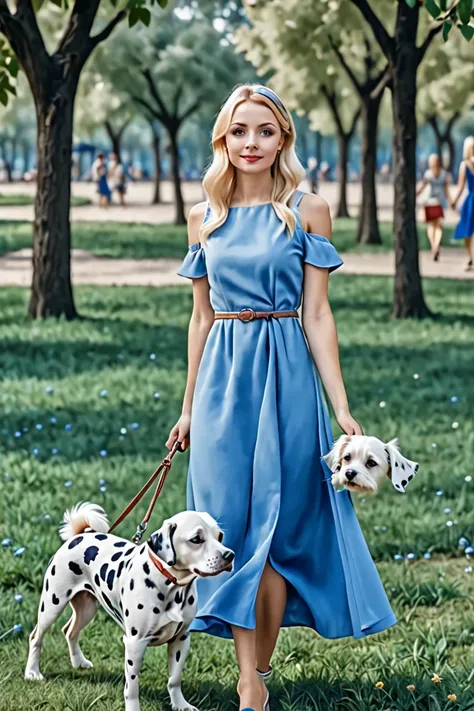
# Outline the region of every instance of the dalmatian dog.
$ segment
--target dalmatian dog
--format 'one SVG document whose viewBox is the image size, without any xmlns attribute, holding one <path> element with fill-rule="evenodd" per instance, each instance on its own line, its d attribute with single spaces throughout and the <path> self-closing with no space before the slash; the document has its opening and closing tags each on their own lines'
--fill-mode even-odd
<svg viewBox="0 0 474 711">
<path fill-rule="evenodd" d="M 346 489 L 352 492 L 361 493 L 375 493 L 388 477 L 397 491 L 404 493 L 407 485 L 413 478 L 418 470 L 419 464 L 404 457 L 400 452 L 397 438 L 385 443 L 373 436 L 353 435 L 342 435 L 335 443 L 331 450 L 322 458 L 332 472 L 331 482 L 336 489 L 341 490 Z"/>
<path fill-rule="evenodd" d="M 42 680 L 39 664 L 42 641 L 45 633 L 70 603 L 73 614 L 62 629 L 67 641 L 73 668 L 89 668 L 93 666 L 82 652 L 79 643 L 80 632 L 94 617 L 100 604 L 122 629 L 125 652 L 125 682 L 124 695 L 126 711 L 140 711 L 138 678 L 146 647 L 168 643 L 169 680 L 167 686 L 173 711 L 199 711 L 185 700 L 181 688 L 181 675 L 190 644 L 188 628 L 195 616 L 197 605 L 196 580 L 199 576 L 214 576 L 233 569 L 234 552 L 222 544 L 223 534 L 215 520 L 206 512 L 183 511 L 164 521 L 162 527 L 153 533 L 148 540 L 138 545 L 108 532 L 110 526 L 104 508 L 88 502 L 81 502 L 65 513 L 59 533 L 64 543 L 50 560 L 45 574 L 36 625 L 29 637 L 29 654 L 25 671 L 25 679 Z"/>
</svg>

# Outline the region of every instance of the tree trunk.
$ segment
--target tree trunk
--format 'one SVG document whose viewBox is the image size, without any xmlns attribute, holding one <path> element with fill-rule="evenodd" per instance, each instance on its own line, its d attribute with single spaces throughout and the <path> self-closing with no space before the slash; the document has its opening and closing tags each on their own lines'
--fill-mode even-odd
<svg viewBox="0 0 474 711">
<path fill-rule="evenodd" d="M 382 244 L 378 221 L 377 207 L 376 183 L 378 118 L 382 95 L 375 99 L 368 97 L 362 102 L 362 173 L 361 177 L 362 201 L 359 216 L 357 236 L 357 242 L 363 244 Z"/>
<path fill-rule="evenodd" d="M 160 135 L 156 132 L 152 125 L 152 145 L 155 165 L 154 184 L 154 192 L 152 202 L 153 206 L 162 202 L 161 195 L 161 156 Z"/>
<path fill-rule="evenodd" d="M 37 103 L 37 192 L 35 205 L 32 290 L 29 305 L 29 315 L 35 318 L 65 315 L 68 320 L 76 318 L 77 314 L 73 298 L 70 269 L 70 255 L 71 241 L 69 211 L 71 187 L 71 167 L 73 124 L 73 112 L 75 88 L 66 90 L 63 84 L 54 95 L 54 99 L 46 104 Z"/>
<path fill-rule="evenodd" d="M 396 29 L 398 50 L 392 68 L 393 150 L 394 156 L 394 240 L 396 269 L 394 283 L 393 318 L 424 317 L 431 315 L 424 301 L 419 267 L 417 230 L 416 223 L 416 146 L 417 134 L 416 111 L 416 69 L 418 62 L 416 43 L 419 6 L 414 11 L 403 2 L 399 4 L 399 15 Z"/>
<path fill-rule="evenodd" d="M 448 148 L 448 162 L 447 169 L 453 176 L 455 168 L 455 146 L 453 137 L 451 132 L 447 132 L 445 138 L 445 142 Z"/>
<path fill-rule="evenodd" d="M 349 152 L 350 137 L 348 134 L 338 131 L 337 139 L 338 143 L 338 177 L 339 188 L 338 205 L 336 213 L 336 217 L 349 217 L 347 197 L 348 160 Z"/>
<path fill-rule="evenodd" d="M 438 123 L 438 117 L 435 115 L 428 117 L 427 122 L 431 127 L 433 131 L 435 138 L 437 153 L 442 161 L 443 154 L 443 142 L 440 129 Z"/>
<path fill-rule="evenodd" d="M 30 146 L 28 141 L 24 139 L 23 146 L 23 173 L 27 172 L 29 170 L 30 160 Z"/>
<path fill-rule="evenodd" d="M 121 145 L 124 132 L 130 122 L 129 120 L 126 120 L 118 130 L 116 130 L 111 122 L 107 119 L 104 123 L 105 128 L 108 134 L 110 140 L 112 144 L 112 152 L 117 156 L 118 162 L 121 162 Z"/>
<path fill-rule="evenodd" d="M 179 128 L 177 129 L 169 130 L 171 161 L 171 170 L 174 187 L 176 211 L 175 218 L 175 225 L 182 225 L 186 224 L 186 220 L 184 210 L 184 202 L 182 192 L 180 173 L 180 166 L 177 136 Z"/>
</svg>

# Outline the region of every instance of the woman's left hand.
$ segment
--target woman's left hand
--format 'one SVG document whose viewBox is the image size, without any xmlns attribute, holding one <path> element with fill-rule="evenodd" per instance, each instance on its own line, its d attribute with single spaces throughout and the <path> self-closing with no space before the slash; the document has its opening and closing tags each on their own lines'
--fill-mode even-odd
<svg viewBox="0 0 474 711">
<path fill-rule="evenodd" d="M 359 424 L 350 414 L 348 410 L 342 410 L 337 412 L 336 413 L 336 418 L 339 425 L 345 434 L 350 435 L 363 435 L 362 427 Z"/>
</svg>

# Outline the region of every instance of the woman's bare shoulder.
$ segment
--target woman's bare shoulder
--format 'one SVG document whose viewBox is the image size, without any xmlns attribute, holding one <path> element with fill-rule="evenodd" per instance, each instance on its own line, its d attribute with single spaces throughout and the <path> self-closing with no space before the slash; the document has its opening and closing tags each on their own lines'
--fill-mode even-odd
<svg viewBox="0 0 474 711">
<path fill-rule="evenodd" d="M 190 245 L 199 241 L 199 232 L 206 213 L 207 202 L 203 201 L 194 205 L 189 211 L 187 220 L 188 228 L 188 241 Z"/>
<path fill-rule="evenodd" d="M 317 195 L 306 192 L 300 203 L 300 211 L 303 222 L 306 226 L 308 232 L 316 232 L 325 236 L 329 239 L 331 234 L 331 219 L 329 205 L 324 199 Z"/>
</svg>

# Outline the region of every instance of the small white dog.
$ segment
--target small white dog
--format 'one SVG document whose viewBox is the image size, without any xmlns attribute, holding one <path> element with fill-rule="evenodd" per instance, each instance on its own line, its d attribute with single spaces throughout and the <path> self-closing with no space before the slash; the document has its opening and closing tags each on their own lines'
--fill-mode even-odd
<svg viewBox="0 0 474 711">
<path fill-rule="evenodd" d="M 36 680 L 44 679 L 38 666 L 44 634 L 58 618 L 69 602 L 74 613 L 62 629 L 67 641 L 73 668 L 88 668 L 94 666 L 84 656 L 79 645 L 79 633 L 94 617 L 100 604 L 124 631 L 123 641 L 125 648 L 125 683 L 124 694 L 126 711 L 140 711 L 138 678 L 146 647 L 168 643 L 169 680 L 167 685 L 173 710 L 198 711 L 184 699 L 181 689 L 181 675 L 190 643 L 188 628 L 195 616 L 197 607 L 196 578 L 200 576 L 213 576 L 233 569 L 234 552 L 222 544 L 223 533 L 214 519 L 206 512 L 183 511 L 164 521 L 162 527 L 151 535 L 147 541 L 138 545 L 107 532 L 110 527 L 104 510 L 100 506 L 81 502 L 66 512 L 59 533 L 65 542 L 51 559 L 44 578 L 37 623 L 30 636 L 29 654 L 24 678 Z"/>
<path fill-rule="evenodd" d="M 352 492 L 363 493 L 375 493 L 388 476 L 396 490 L 405 493 L 405 488 L 415 475 L 419 468 L 419 464 L 404 457 L 400 452 L 397 438 L 385 443 L 373 436 L 351 435 L 341 435 L 328 454 L 322 457 L 333 473 L 331 481 L 336 489 L 344 488 Z"/>
</svg>

